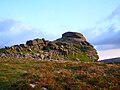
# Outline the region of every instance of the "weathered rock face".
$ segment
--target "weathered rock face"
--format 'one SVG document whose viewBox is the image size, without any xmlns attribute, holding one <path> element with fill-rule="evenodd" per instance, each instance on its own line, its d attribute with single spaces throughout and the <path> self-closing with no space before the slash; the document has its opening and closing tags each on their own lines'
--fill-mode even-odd
<svg viewBox="0 0 120 90">
<path fill-rule="evenodd" d="M 33 39 L 35 40 L 30 40 L 25 43 L 29 46 L 33 46 L 39 44 L 45 44 L 43 39 Z"/>
<path fill-rule="evenodd" d="M 66 60 L 70 60 L 83 61 L 87 62 L 88 61 L 96 61 L 98 60 L 98 56 L 96 51 L 92 45 L 88 42 L 87 42 L 85 38 L 81 33 L 73 32 L 67 32 L 62 35 L 62 38 L 60 38 L 54 41 L 47 41 L 44 39 L 36 39 L 27 41 L 26 44 L 15 45 L 13 46 L 1 49 L 0 50 L 0 56 L 9 57 L 25 58 L 29 58 L 44 59 L 49 59 Z"/>
<path fill-rule="evenodd" d="M 67 32 L 63 34 L 62 33 L 62 38 L 76 38 L 84 40 L 86 40 L 84 36 L 80 33 L 74 32 Z"/>
<path fill-rule="evenodd" d="M 86 40 L 84 36 L 80 33 L 74 32 L 67 32 L 63 34 L 62 37 L 63 38 L 58 39 L 54 42 L 56 42 L 56 44 L 60 45 L 60 44 L 64 46 L 64 49 L 68 50 L 68 56 L 66 57 L 71 58 L 75 60 L 78 60 L 83 61 L 81 60 L 85 61 L 94 60 L 92 61 L 97 61 L 99 57 L 98 58 L 97 52 L 93 46 L 87 41 Z"/>
</svg>

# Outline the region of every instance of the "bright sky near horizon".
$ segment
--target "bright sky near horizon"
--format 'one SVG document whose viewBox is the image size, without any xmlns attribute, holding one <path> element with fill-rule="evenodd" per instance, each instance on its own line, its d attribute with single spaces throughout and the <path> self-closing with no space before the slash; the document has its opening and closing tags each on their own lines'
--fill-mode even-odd
<svg viewBox="0 0 120 90">
<path fill-rule="evenodd" d="M 83 33 L 87 40 L 91 42 L 97 49 L 99 53 L 100 57 L 100 59 L 103 59 L 106 55 L 107 57 L 106 58 L 119 56 L 120 49 L 120 0 L 0 0 L 0 47 L 22 43 L 25 43 L 26 40 L 45 37 L 46 39 L 53 40 L 57 38 L 61 37 L 61 34 L 67 31 L 74 31 L 78 32 Z M 112 51 L 114 48 L 114 51 L 118 52 L 118 56 L 114 55 L 113 51 Z M 109 53 L 103 54 L 105 51 L 109 51 Z"/>
</svg>

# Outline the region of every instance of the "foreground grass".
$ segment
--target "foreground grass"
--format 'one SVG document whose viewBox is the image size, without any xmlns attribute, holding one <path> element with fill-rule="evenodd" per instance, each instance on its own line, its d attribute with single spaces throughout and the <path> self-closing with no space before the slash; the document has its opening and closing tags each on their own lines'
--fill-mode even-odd
<svg viewBox="0 0 120 90">
<path fill-rule="evenodd" d="M 120 88 L 120 63 L 109 64 L 103 63 L 97 63 L 99 62 L 93 63 L 86 63 L 62 61 L 52 61 L 34 60 L 24 59 L 6 58 L 0 58 L 0 90 L 46 90 L 44 89 L 53 90 L 119 90 Z"/>
</svg>

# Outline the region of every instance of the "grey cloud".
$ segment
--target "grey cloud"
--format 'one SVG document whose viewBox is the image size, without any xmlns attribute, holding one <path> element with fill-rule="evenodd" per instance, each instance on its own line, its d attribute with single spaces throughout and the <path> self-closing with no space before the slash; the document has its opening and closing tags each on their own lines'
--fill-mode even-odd
<svg viewBox="0 0 120 90">
<path fill-rule="evenodd" d="M 86 32 L 84 32 L 85 35 L 91 43 L 95 45 L 98 50 L 112 49 L 116 48 L 120 48 L 120 4 L 109 16 L 99 23 L 98 22 L 94 28 L 90 28 L 90 29 L 86 30 Z M 89 30 L 89 32 L 87 31 Z"/>
<path fill-rule="evenodd" d="M 18 22 L 11 19 L 1 19 L 0 22 L 0 32 L 4 32 L 10 30 L 11 27 L 17 23 Z"/>
<path fill-rule="evenodd" d="M 98 51 L 103 50 L 115 49 L 119 49 L 120 47 L 119 45 L 113 44 L 106 44 L 102 45 L 97 45 L 95 46 L 97 50 L 100 50 Z"/>
<path fill-rule="evenodd" d="M 101 33 L 103 29 L 105 31 L 96 37 L 94 42 L 92 43 L 97 46 L 98 49 L 102 49 L 103 47 L 103 49 L 107 49 L 120 48 L 120 20 L 119 22 L 120 18 L 120 4 L 111 14 L 111 15 L 107 17 L 109 18 L 104 21 L 100 23 L 104 23 L 107 22 L 110 24 L 107 24 L 107 27 L 101 26 L 102 27 L 101 31 Z M 101 46 L 102 48 L 100 48 Z"/>
<path fill-rule="evenodd" d="M 28 40 L 38 38 L 51 38 L 49 39 L 55 38 L 53 37 L 55 36 L 44 33 L 39 29 L 33 27 L 29 25 L 26 25 L 20 22 L 10 19 L 3 19 L 1 20 L 0 21 L 0 48 L 5 46 L 9 46 L 22 43 L 25 43 L 27 39 Z"/>
<path fill-rule="evenodd" d="M 106 27 L 102 27 L 101 25 L 101 28 L 95 28 L 92 30 L 90 31 L 92 32 L 87 33 L 86 37 L 88 37 L 90 42 L 94 45 L 95 45 L 98 50 L 103 50 L 107 49 L 120 48 L 120 28 L 118 28 L 117 29 L 116 24 L 111 24 Z M 95 33 L 95 30 L 100 31 L 98 35 L 95 35 L 94 31 Z"/>
<path fill-rule="evenodd" d="M 120 44 L 120 30 L 116 31 L 116 29 L 114 25 L 112 25 L 108 27 L 105 32 L 100 34 L 100 35 L 95 38 L 94 44 L 97 45 L 110 44 Z"/>
</svg>

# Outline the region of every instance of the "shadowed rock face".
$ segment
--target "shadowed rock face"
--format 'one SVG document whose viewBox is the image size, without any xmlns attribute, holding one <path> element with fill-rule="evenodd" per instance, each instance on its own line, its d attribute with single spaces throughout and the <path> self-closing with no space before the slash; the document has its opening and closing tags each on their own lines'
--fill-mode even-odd
<svg viewBox="0 0 120 90">
<path fill-rule="evenodd" d="M 85 38 L 81 33 L 73 32 L 67 32 L 63 34 L 62 33 L 62 38 L 60 38 L 54 41 L 48 41 L 44 39 L 36 39 L 27 41 L 26 44 L 15 45 L 13 46 L 1 49 L 0 50 L 0 56 L 9 57 L 28 58 L 45 59 L 49 59 L 66 60 L 70 60 L 83 61 L 87 62 L 92 61 L 97 61 L 98 59 L 99 58 L 95 49 L 88 41 L 87 42 Z"/>
<path fill-rule="evenodd" d="M 33 46 L 39 44 L 44 44 L 44 43 L 43 39 L 33 39 L 35 40 L 30 40 L 25 43 L 29 46 Z"/>
</svg>

